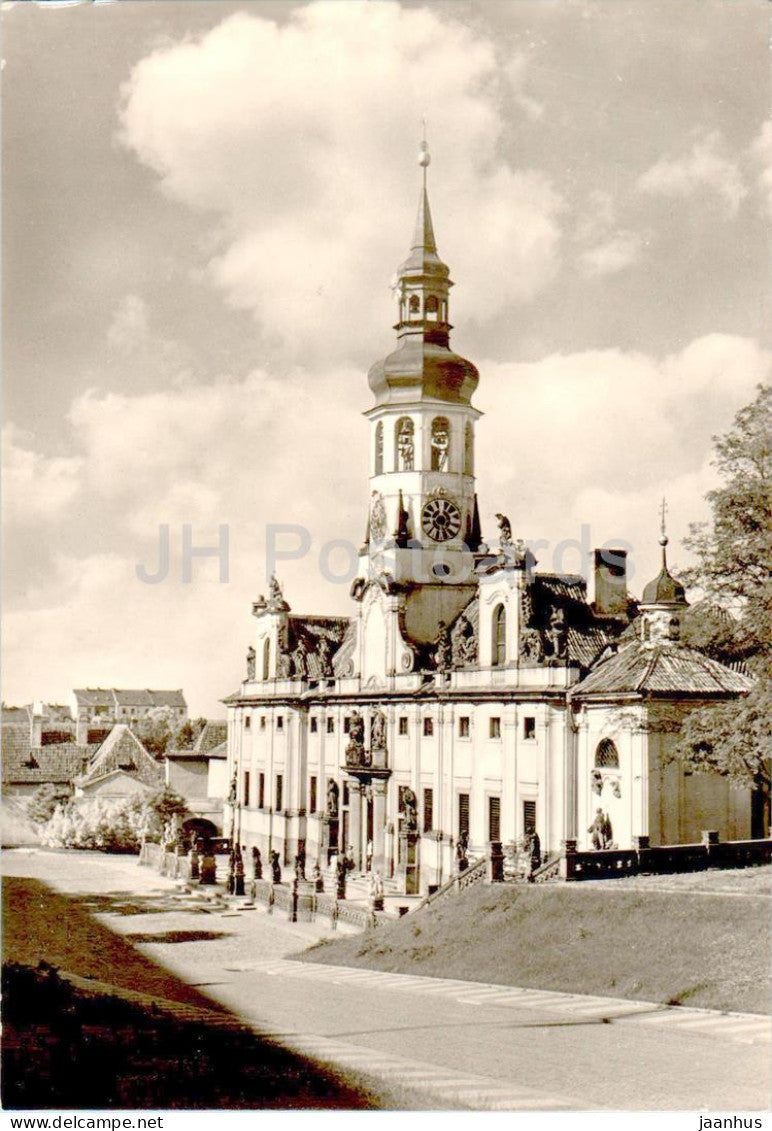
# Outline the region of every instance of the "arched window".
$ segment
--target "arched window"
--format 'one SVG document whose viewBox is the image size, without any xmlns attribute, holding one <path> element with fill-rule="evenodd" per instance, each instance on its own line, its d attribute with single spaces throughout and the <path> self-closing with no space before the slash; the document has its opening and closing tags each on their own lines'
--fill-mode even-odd
<svg viewBox="0 0 772 1131">
<path fill-rule="evenodd" d="M 492 627 L 492 666 L 504 666 L 506 659 L 506 611 L 503 604 L 499 604 L 493 612 Z"/>
<path fill-rule="evenodd" d="M 375 431 L 374 473 L 374 474 L 379 475 L 383 473 L 383 422 L 378 422 Z"/>
<path fill-rule="evenodd" d="M 417 294 L 413 294 L 409 300 L 409 311 L 411 316 L 418 315 L 420 314 L 420 300 Z"/>
<path fill-rule="evenodd" d="M 397 422 L 395 430 L 395 466 L 398 471 L 410 471 L 414 469 L 414 423 L 409 417 L 402 417 Z"/>
<path fill-rule="evenodd" d="M 449 471 L 450 433 L 450 424 L 446 417 L 437 417 L 432 421 L 431 432 L 431 469 L 438 471 Z"/>
<path fill-rule="evenodd" d="M 266 638 L 264 642 L 263 651 L 263 680 L 268 680 L 270 671 L 270 639 Z"/>
<path fill-rule="evenodd" d="M 437 296 L 431 295 L 426 299 L 425 306 L 425 314 L 427 319 L 433 321 L 437 321 L 439 306 Z"/>
<path fill-rule="evenodd" d="M 618 769 L 620 764 L 618 751 L 614 742 L 610 739 L 605 739 L 601 740 L 596 749 L 595 758 L 595 768 L 613 768 Z"/>
<path fill-rule="evenodd" d="M 465 427 L 464 448 L 464 474 L 470 476 L 474 474 L 473 459 L 473 430 L 471 422 L 467 422 Z"/>
</svg>

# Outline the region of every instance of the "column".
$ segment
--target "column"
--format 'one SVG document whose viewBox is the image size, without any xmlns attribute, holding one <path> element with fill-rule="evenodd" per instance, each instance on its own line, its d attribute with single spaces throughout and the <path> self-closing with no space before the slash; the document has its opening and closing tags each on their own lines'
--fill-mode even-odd
<svg viewBox="0 0 772 1131">
<path fill-rule="evenodd" d="M 373 869 L 379 872 L 382 878 L 386 877 L 385 837 L 387 787 L 387 781 L 383 779 L 373 779 L 372 783 L 373 799 Z"/>
<path fill-rule="evenodd" d="M 348 778 L 349 790 L 349 838 L 355 870 L 361 871 L 362 867 L 362 793 L 361 784 L 358 779 Z M 342 850 L 347 851 L 348 846 L 344 846 Z"/>
</svg>

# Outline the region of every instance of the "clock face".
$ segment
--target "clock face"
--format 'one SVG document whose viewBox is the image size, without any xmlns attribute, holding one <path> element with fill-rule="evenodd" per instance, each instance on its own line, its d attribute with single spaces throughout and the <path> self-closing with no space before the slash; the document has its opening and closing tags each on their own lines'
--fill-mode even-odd
<svg viewBox="0 0 772 1131">
<path fill-rule="evenodd" d="M 444 542 L 453 538 L 459 533 L 461 526 L 461 514 L 456 504 L 447 498 L 435 498 L 426 503 L 422 512 L 422 529 L 433 541 Z"/>
</svg>

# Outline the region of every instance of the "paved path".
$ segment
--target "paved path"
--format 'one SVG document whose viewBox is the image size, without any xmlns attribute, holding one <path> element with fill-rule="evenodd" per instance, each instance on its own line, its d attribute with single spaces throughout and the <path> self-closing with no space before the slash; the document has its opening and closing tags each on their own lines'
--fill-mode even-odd
<svg viewBox="0 0 772 1131">
<path fill-rule="evenodd" d="M 292 924 L 261 909 L 237 912 L 215 908 L 176 893 L 174 885 L 127 859 L 71 855 L 7 853 L 4 870 L 45 879 L 59 890 L 94 896 L 94 912 L 104 925 L 130 939 L 143 953 L 230 1011 L 234 1019 L 321 1061 L 423 1089 L 449 1104 L 490 1109 L 767 1110 L 769 1106 L 769 1020 L 750 1015 L 722 1015 L 703 1010 L 669 1009 L 634 1002 L 300 963 L 290 957 L 329 932 L 325 924 Z M 131 893 L 143 895 L 140 914 L 119 910 Z M 214 937 L 187 942 L 194 919 Z"/>
</svg>

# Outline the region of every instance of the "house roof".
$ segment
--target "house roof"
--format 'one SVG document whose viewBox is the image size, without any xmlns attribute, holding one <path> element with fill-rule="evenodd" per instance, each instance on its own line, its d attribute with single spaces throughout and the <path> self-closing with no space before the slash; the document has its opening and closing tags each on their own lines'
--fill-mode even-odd
<svg viewBox="0 0 772 1131">
<path fill-rule="evenodd" d="M 2 728 L 10 727 L 21 728 L 28 730 L 30 722 L 29 715 L 27 707 L 3 707 L 2 712 Z"/>
<path fill-rule="evenodd" d="M 22 746 L 6 744 L 6 734 L 4 728 L 3 739 L 2 782 L 7 785 L 20 784 L 64 784 L 72 782 L 85 771 L 97 747 L 66 743 L 31 748 L 26 741 Z"/>
<path fill-rule="evenodd" d="M 645 695 L 669 696 L 673 695 L 720 696 L 746 694 L 754 686 L 747 676 L 695 650 L 675 644 L 650 647 L 634 641 L 599 662 L 589 674 L 574 687 L 570 698 L 602 697 L 634 693 Z"/>
<path fill-rule="evenodd" d="M 93 707 L 140 706 L 145 708 L 166 706 L 185 709 L 187 705 L 182 689 L 166 690 L 140 689 L 117 689 L 85 688 L 87 689 L 75 689 L 73 693 L 79 705 Z"/>
<path fill-rule="evenodd" d="M 133 731 L 124 724 L 116 724 L 100 747 L 90 766 L 79 783 L 82 787 L 117 771 L 123 771 L 150 785 L 162 785 L 163 775 L 162 768 L 148 753 Z"/>
<path fill-rule="evenodd" d="M 209 751 L 207 755 L 209 759 L 223 760 L 227 759 L 227 739 Z"/>
<path fill-rule="evenodd" d="M 207 755 L 227 740 L 227 720 L 207 720 L 194 745 L 194 750 L 200 754 Z"/>
<path fill-rule="evenodd" d="M 79 706 L 101 706 L 112 707 L 114 704 L 113 694 L 111 690 L 98 688 L 86 688 L 82 689 L 75 689 L 73 693 Z"/>
</svg>

